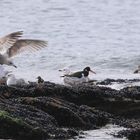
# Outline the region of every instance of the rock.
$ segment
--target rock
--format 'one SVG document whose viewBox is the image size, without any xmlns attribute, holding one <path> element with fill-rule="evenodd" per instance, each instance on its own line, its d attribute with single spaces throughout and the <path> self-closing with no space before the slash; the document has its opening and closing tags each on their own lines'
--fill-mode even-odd
<svg viewBox="0 0 140 140">
<path fill-rule="evenodd" d="M 78 134 L 77 130 L 84 130 L 97 128 L 108 123 L 110 114 L 106 113 L 102 111 L 94 110 L 96 109 L 83 105 L 79 106 L 75 104 L 64 99 L 64 97 L 68 98 L 69 97 L 74 96 L 75 92 L 78 95 L 72 88 L 68 88 L 64 86 L 48 83 L 41 89 L 36 86 L 22 87 L 15 87 L 1 86 L 0 89 L 1 93 L 0 98 L 0 112 L 5 115 L 0 116 L 1 123 L 0 130 L 2 130 L 0 134 L 1 138 L 24 139 L 24 138 L 29 139 L 33 138 L 35 139 L 58 138 L 69 138 Z M 74 127 L 76 129 L 70 129 Z M 8 129 L 8 134 L 7 132 Z"/>
<path fill-rule="evenodd" d="M 68 87 L 61 85 L 48 82 L 45 82 L 43 86 L 39 89 L 35 82 L 28 85 L 12 87 L 4 86 L 0 86 L 0 138 L 21 139 L 58 139 L 70 138 L 78 134 L 80 130 L 96 129 L 101 127 L 109 123 L 113 123 L 129 128 L 129 131 L 125 130 L 119 133 L 119 136 L 127 136 L 128 138 L 135 137 L 138 135 L 140 128 L 140 113 L 140 87 L 129 87 L 119 90 L 115 90 L 107 87 L 103 87 L 93 86 L 89 84 L 83 84 L 71 87 Z"/>
<path fill-rule="evenodd" d="M 96 82 L 96 85 L 110 85 L 114 83 L 118 83 L 119 84 L 123 83 L 127 83 L 140 82 L 140 79 L 104 79 L 106 80 Z"/>
</svg>

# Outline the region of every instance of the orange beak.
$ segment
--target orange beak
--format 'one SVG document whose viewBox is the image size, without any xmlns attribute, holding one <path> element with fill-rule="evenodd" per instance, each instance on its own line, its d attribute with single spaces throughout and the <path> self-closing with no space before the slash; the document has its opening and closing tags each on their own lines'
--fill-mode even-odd
<svg viewBox="0 0 140 140">
<path fill-rule="evenodd" d="M 91 70 L 89 71 L 95 74 L 97 73 Z"/>
</svg>

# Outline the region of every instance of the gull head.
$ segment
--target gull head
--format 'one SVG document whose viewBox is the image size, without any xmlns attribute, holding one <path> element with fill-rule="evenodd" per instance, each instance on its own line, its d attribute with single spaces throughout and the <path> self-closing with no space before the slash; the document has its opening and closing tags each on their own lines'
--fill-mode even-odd
<svg viewBox="0 0 140 140">
<path fill-rule="evenodd" d="M 15 77 L 14 74 L 7 74 L 6 77 L 7 78 L 11 77 Z"/>
<path fill-rule="evenodd" d="M 63 72 L 64 75 L 69 75 L 71 72 L 69 68 L 65 68 L 63 69 L 59 69 L 59 72 Z"/>
</svg>

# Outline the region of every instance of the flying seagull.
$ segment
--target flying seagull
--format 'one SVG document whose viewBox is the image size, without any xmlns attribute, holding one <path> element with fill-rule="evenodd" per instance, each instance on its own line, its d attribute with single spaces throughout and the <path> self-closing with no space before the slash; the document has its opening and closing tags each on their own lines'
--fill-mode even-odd
<svg viewBox="0 0 140 140">
<path fill-rule="evenodd" d="M 23 31 L 16 31 L 18 32 L 14 32 L 7 35 L 1 38 L 0 39 L 0 63 L 1 65 L 5 64 L 7 65 L 16 67 L 12 61 L 10 59 L 15 56 L 23 52 L 23 51 L 27 51 L 31 52 L 40 50 L 42 48 L 47 47 L 47 42 L 45 41 L 33 39 L 20 39 L 18 38 L 22 37 Z M 5 53 L 2 53 L 3 52 Z"/>
</svg>

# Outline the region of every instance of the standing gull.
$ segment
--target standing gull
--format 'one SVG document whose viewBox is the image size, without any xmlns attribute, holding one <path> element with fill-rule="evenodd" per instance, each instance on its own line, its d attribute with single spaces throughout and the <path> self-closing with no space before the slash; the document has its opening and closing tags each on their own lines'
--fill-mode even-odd
<svg viewBox="0 0 140 140">
<path fill-rule="evenodd" d="M 20 39 L 18 38 L 22 37 L 23 32 L 21 31 L 17 31 L 19 32 L 14 32 L 7 35 L 1 38 L 0 39 L 0 63 L 1 65 L 5 64 L 7 65 L 16 67 L 15 65 L 10 59 L 15 56 L 19 54 L 24 51 L 28 51 L 31 52 L 36 51 L 42 48 L 47 47 L 47 42 L 45 41 L 33 39 Z"/>
<path fill-rule="evenodd" d="M 25 80 L 21 78 L 19 79 L 16 78 L 15 75 L 11 74 L 8 74 L 7 77 L 7 82 L 6 82 L 8 86 L 17 86 L 15 85 L 20 86 L 21 86 L 26 84 Z"/>
</svg>

